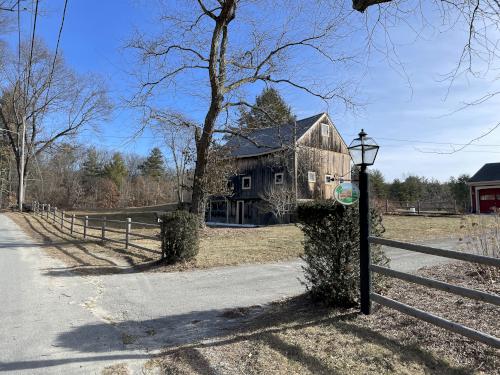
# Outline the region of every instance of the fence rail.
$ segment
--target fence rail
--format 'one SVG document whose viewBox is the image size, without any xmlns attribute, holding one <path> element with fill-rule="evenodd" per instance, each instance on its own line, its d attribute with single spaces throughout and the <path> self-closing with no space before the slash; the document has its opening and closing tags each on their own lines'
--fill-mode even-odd
<svg viewBox="0 0 500 375">
<path fill-rule="evenodd" d="M 123 220 L 108 219 L 105 216 L 101 217 L 77 216 L 73 214 L 70 216 L 66 215 L 65 211 L 61 211 L 49 204 L 41 204 L 37 202 L 33 202 L 33 210 L 34 214 L 39 216 L 47 221 L 51 222 L 55 225 L 60 226 L 61 230 L 66 229 L 72 235 L 77 234 L 82 235 L 84 239 L 89 238 L 93 238 L 116 243 L 123 244 L 126 250 L 130 247 L 161 254 L 160 250 L 154 249 L 132 242 L 134 240 L 145 239 L 159 242 L 160 238 L 156 236 L 133 232 L 132 229 L 134 225 L 144 227 L 160 229 L 160 223 L 154 223 L 135 222 L 130 218 Z M 118 224 L 123 224 L 124 228 L 109 228 L 107 223 Z M 108 237 L 108 233 L 123 235 L 123 239 Z M 89 222 L 100 223 L 101 226 L 89 225 Z M 100 231 L 99 236 L 95 233 L 89 233 L 89 230 Z M 77 231 L 74 227 L 81 227 L 84 231 Z M 69 227 L 63 224 L 68 223 Z"/>
<path fill-rule="evenodd" d="M 387 214 L 446 214 L 457 214 L 470 212 L 470 203 L 465 201 L 449 200 L 445 201 L 441 200 L 418 200 L 400 201 L 385 199 L 372 199 L 371 204 L 374 207 L 378 207 L 379 209 Z"/>
<path fill-rule="evenodd" d="M 419 309 L 388 298 L 376 293 L 369 294 L 371 300 L 382 305 L 396 310 L 440 327 L 446 329 L 491 346 L 500 349 L 500 339 L 486 333 L 478 331 L 462 325 L 437 316 Z M 500 306 L 500 296 L 468 288 L 458 286 L 444 282 L 418 276 L 375 265 L 370 265 L 369 270 L 380 274 L 454 294 L 484 302 Z M 417 252 L 496 267 L 500 267 L 500 259 L 450 250 L 436 248 L 369 236 L 368 240 L 370 244 L 377 244 Z"/>
</svg>

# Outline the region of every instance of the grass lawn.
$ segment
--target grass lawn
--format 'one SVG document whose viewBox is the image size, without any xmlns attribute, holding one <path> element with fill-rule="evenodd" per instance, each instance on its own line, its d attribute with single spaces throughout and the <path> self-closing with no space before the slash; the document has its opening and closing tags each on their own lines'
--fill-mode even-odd
<svg viewBox="0 0 500 375">
<path fill-rule="evenodd" d="M 149 368 L 160 368 L 163 374 L 274 374 L 278 375 L 323 374 L 500 374 L 500 352 L 452 333 L 385 308 L 376 308 L 372 316 L 362 316 L 354 309 L 328 309 L 314 305 L 303 296 L 296 298 L 276 303 L 256 313 L 259 307 L 235 310 L 233 315 L 228 312 L 221 315 L 237 317 L 242 320 L 237 330 L 226 335 L 197 343 L 168 349 L 148 363 Z M 399 281 L 383 294 L 495 335 L 500 335 L 500 326 L 497 320 L 498 309 L 491 305 L 478 303 L 442 292 L 419 287 Z M 424 275 L 466 286 L 480 288 L 493 293 L 500 293 L 499 285 L 493 284 L 485 285 L 469 275 L 470 271 L 464 264 L 454 264 L 422 271 Z"/>
</svg>

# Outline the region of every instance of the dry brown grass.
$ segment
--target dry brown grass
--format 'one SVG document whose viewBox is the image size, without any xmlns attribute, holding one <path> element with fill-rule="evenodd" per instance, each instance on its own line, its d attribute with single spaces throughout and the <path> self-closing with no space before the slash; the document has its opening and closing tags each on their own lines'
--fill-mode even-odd
<svg viewBox="0 0 500 375">
<path fill-rule="evenodd" d="M 297 374 L 499 374 L 500 352 L 452 333 L 384 308 L 379 308 L 369 317 L 359 315 L 355 310 L 338 309 L 330 310 L 312 305 L 304 296 L 273 305 L 260 315 L 243 322 L 238 331 L 221 338 L 168 350 L 150 362 L 149 367 L 159 367 L 168 374 Z M 385 295 L 437 313 L 498 336 L 500 329 L 494 307 L 473 302 L 438 291 L 429 291 L 402 283 L 396 283 Z M 451 279 L 458 284 L 478 287 L 478 282 L 469 275 L 469 269 L 460 264 L 423 271 L 425 275 L 443 279 Z M 481 284 L 480 288 L 499 293 L 499 286 Z"/>
<path fill-rule="evenodd" d="M 300 229 L 293 225 L 286 225 L 284 226 L 274 226 L 258 228 L 208 228 L 203 231 L 200 243 L 200 252 L 196 259 L 196 266 L 201 267 L 208 267 L 222 265 L 234 265 L 244 263 L 266 263 L 291 259 L 299 257 L 303 251 L 303 235 Z"/>
<path fill-rule="evenodd" d="M 464 220 L 478 222 L 482 222 L 485 226 L 489 227 L 493 226 L 495 221 L 493 216 L 480 216 L 476 215 L 431 217 L 421 216 L 412 216 L 384 215 L 383 222 L 386 231 L 383 236 L 387 238 L 404 241 L 415 242 L 432 239 L 447 238 L 457 238 L 462 236 Z"/>
</svg>

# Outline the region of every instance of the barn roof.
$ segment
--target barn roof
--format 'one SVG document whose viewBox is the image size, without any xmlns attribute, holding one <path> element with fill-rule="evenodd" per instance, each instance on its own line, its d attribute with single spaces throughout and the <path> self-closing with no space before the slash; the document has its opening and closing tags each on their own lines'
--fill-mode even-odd
<svg viewBox="0 0 500 375">
<path fill-rule="evenodd" d="M 232 157 L 241 157 L 257 155 L 277 151 L 285 146 L 293 144 L 294 134 L 294 128 L 296 123 L 296 139 L 298 139 L 326 113 L 321 113 L 310 117 L 298 120 L 294 123 L 285 124 L 280 126 L 258 129 L 254 129 L 249 131 L 243 136 L 236 135 L 231 137 L 225 145 L 229 150 Z"/>
<path fill-rule="evenodd" d="M 479 182 L 496 181 L 500 180 L 500 163 L 487 163 L 480 169 L 470 178 L 469 182 Z"/>
</svg>

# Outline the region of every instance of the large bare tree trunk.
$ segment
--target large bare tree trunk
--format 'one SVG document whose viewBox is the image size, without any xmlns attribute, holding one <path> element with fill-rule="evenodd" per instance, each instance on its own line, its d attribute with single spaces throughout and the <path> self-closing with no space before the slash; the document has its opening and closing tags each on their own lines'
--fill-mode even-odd
<svg viewBox="0 0 500 375">
<path fill-rule="evenodd" d="M 214 98 L 206 117 L 202 134 L 197 140 L 196 145 L 197 159 L 194 176 L 192 197 L 191 212 L 197 214 L 202 222 L 204 220 L 205 210 L 205 202 L 206 198 L 204 190 L 204 183 L 208 160 L 209 149 L 212 139 L 212 135 L 216 120 L 220 112 L 222 101 L 216 98 Z"/>
<path fill-rule="evenodd" d="M 198 215 L 201 223 L 204 223 L 205 207 L 205 203 L 206 197 L 204 193 L 204 184 L 208 161 L 208 156 L 217 119 L 222 109 L 224 90 L 226 78 L 226 64 L 227 30 L 228 24 L 234 19 L 236 8 L 236 0 L 227 0 L 223 5 L 220 14 L 215 18 L 212 13 L 208 15 L 215 20 L 215 25 L 211 41 L 208 71 L 210 80 L 211 94 L 210 106 L 205 119 L 201 136 L 196 136 L 196 149 L 197 155 L 196 166 L 194 176 L 191 212 Z"/>
</svg>

